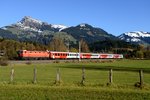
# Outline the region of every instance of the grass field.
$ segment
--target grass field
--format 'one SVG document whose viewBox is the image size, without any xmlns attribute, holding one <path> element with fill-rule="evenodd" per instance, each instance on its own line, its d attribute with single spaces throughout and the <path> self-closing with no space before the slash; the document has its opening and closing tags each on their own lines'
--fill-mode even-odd
<svg viewBox="0 0 150 100">
<path fill-rule="evenodd" d="M 104 62 L 100 62 L 102 63 L 97 62 L 93 63 L 88 62 L 74 63 L 63 62 L 57 63 L 41 63 L 36 64 L 32 63 L 30 65 L 24 64 L 12 64 L 8 66 L 1 66 L 0 69 L 0 100 L 17 100 L 15 99 L 22 100 L 39 100 L 43 99 L 50 100 L 54 100 L 58 99 L 63 100 L 95 100 L 104 99 L 109 100 L 107 99 L 118 100 L 122 99 L 124 100 L 128 99 L 133 100 L 140 100 L 144 99 L 149 100 L 150 98 L 150 60 L 116 60 L 118 61 Z M 139 82 L 139 75 L 138 70 L 142 69 L 144 73 L 144 88 L 141 90 L 140 88 L 134 87 L 134 83 Z M 108 81 L 108 77 L 109 69 L 112 68 L 113 70 L 113 83 L 111 86 L 107 86 Z M 54 83 L 56 79 L 56 71 L 59 67 L 60 68 L 61 78 L 61 84 L 59 85 Z M 86 68 L 85 69 L 85 85 L 83 86 L 80 85 L 82 74 L 82 67 Z M 37 69 L 37 83 L 35 84 L 32 83 L 33 77 L 33 70 L 35 66 Z M 15 72 L 14 75 L 14 80 L 11 84 L 10 81 L 10 72 L 12 67 L 13 67 Z"/>
</svg>

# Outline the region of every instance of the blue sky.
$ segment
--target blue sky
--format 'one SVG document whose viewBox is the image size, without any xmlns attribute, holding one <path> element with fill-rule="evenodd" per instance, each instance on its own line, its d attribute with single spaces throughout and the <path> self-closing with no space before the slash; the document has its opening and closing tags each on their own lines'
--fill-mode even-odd
<svg viewBox="0 0 150 100">
<path fill-rule="evenodd" d="M 24 16 L 30 16 L 36 19 L 47 22 L 50 24 L 63 24 L 69 26 L 75 26 L 81 23 L 87 23 L 93 26 L 101 28 L 107 31 L 107 32 L 117 36 L 125 32 L 134 31 L 146 31 L 150 32 L 150 0 L 1 0 L 0 3 L 0 27 L 7 25 L 9 25 L 21 20 Z"/>
</svg>

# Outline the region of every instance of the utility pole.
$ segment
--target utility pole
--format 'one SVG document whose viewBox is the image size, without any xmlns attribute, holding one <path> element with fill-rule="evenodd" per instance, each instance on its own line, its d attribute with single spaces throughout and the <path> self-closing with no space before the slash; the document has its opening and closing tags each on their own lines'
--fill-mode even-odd
<svg viewBox="0 0 150 100">
<path fill-rule="evenodd" d="M 70 43 L 69 45 L 69 39 L 68 42 L 68 53 L 70 48 L 69 47 Z"/>
<path fill-rule="evenodd" d="M 80 55 L 81 49 L 81 45 L 79 40 L 79 61 L 81 61 Z"/>
</svg>

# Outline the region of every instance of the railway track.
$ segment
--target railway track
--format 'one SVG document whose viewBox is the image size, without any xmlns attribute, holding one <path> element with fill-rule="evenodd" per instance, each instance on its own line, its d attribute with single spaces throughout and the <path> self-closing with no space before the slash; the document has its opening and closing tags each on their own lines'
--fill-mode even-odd
<svg viewBox="0 0 150 100">
<path fill-rule="evenodd" d="M 43 63 L 59 63 L 63 62 L 68 63 L 79 63 L 79 61 L 78 59 L 68 60 L 61 60 L 57 59 L 59 60 L 10 60 L 8 61 L 10 65 L 11 64 L 28 64 L 29 63 L 36 64 L 40 63 L 38 64 Z M 80 62 L 84 62 L 82 63 L 87 62 L 96 62 L 94 63 L 98 62 L 100 63 L 101 62 L 112 62 L 115 60 L 113 59 L 82 59 Z"/>
</svg>

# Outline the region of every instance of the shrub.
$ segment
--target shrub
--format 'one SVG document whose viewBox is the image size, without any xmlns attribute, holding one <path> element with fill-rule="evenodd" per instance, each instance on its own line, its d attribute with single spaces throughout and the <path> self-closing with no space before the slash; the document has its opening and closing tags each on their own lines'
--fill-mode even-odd
<svg viewBox="0 0 150 100">
<path fill-rule="evenodd" d="M 32 64 L 31 61 L 27 61 L 26 63 L 27 65 L 31 65 Z"/>
<path fill-rule="evenodd" d="M 7 66 L 8 65 L 8 61 L 6 60 L 0 60 L 0 65 L 3 66 Z"/>
<path fill-rule="evenodd" d="M 136 57 L 139 58 L 143 58 L 144 56 L 143 52 L 141 51 L 137 51 L 136 53 Z"/>
<path fill-rule="evenodd" d="M 0 60 L 0 65 L 3 66 L 7 66 L 8 65 L 8 61 L 6 57 L 1 57 Z"/>
<path fill-rule="evenodd" d="M 55 60 L 55 61 L 52 62 L 54 63 L 60 63 L 60 61 L 59 60 Z"/>
</svg>

